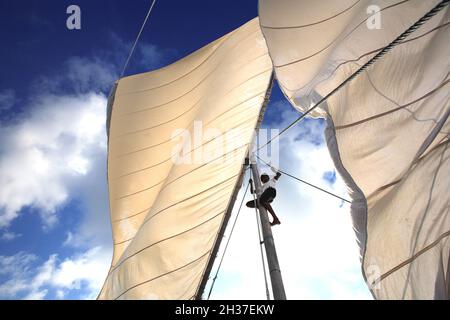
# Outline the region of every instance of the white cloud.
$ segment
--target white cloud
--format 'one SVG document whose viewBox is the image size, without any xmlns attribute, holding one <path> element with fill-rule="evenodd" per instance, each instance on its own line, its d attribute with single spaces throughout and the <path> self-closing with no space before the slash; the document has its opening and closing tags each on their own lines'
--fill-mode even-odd
<svg viewBox="0 0 450 320">
<path fill-rule="evenodd" d="M 22 234 L 20 234 L 8 231 L 6 231 L 2 233 L 0 237 L 0 240 L 5 241 L 11 241 L 22 236 Z"/>
<path fill-rule="evenodd" d="M 114 64 L 106 62 L 107 60 L 99 58 L 71 57 L 66 63 L 67 73 L 65 76 L 69 82 L 73 84 L 78 92 L 97 91 L 109 91 L 114 82 L 118 76 L 117 72 L 118 70 Z"/>
<path fill-rule="evenodd" d="M 82 179 L 93 166 L 92 162 L 98 154 L 104 155 L 106 148 L 104 127 L 106 98 L 100 94 L 89 93 L 84 95 L 74 96 L 45 96 L 40 98 L 33 107 L 27 118 L 16 124 L 8 125 L 0 128 L 0 132 L 3 142 L 0 147 L 0 183 L 2 187 L 0 191 L 0 227 L 7 227 L 19 214 L 22 208 L 28 206 L 38 208 L 46 226 L 51 228 L 57 221 L 57 210 L 72 197 L 77 194 L 76 190 L 80 185 Z"/>
<path fill-rule="evenodd" d="M 67 259 L 60 263 L 53 275 L 52 280 L 52 284 L 58 287 L 70 289 L 79 289 L 82 281 L 86 281 L 88 284 L 88 289 L 91 291 L 97 292 L 101 287 L 103 283 L 104 277 L 109 267 L 109 263 L 105 263 L 105 259 L 107 262 L 110 255 L 99 247 L 94 247 L 81 255 L 74 259 Z"/>
<path fill-rule="evenodd" d="M 100 247 L 95 247 L 83 253 L 60 261 L 56 254 L 51 255 L 48 260 L 41 265 L 33 268 L 33 263 L 38 259 L 34 255 L 21 252 L 12 256 L 0 256 L 0 265 L 4 268 L 0 274 L 9 276 L 9 280 L 4 283 L 0 284 L 0 298 L 44 299 L 48 297 L 49 292 L 55 291 L 55 298 L 63 299 L 69 292 L 75 292 L 80 293 L 82 297 L 94 299 L 100 290 L 104 277 L 108 270 L 110 258 L 109 250 L 106 250 Z"/>
<path fill-rule="evenodd" d="M 139 51 L 140 57 L 139 61 L 141 66 L 149 70 L 152 70 L 157 68 L 161 68 L 177 55 L 176 50 L 170 49 L 163 49 L 156 45 L 147 43 L 143 43 L 139 45 Z"/>
<path fill-rule="evenodd" d="M 49 291 L 45 289 L 43 290 L 29 293 L 28 295 L 24 297 L 24 300 L 40 300 L 44 299 L 48 292 Z"/>
</svg>

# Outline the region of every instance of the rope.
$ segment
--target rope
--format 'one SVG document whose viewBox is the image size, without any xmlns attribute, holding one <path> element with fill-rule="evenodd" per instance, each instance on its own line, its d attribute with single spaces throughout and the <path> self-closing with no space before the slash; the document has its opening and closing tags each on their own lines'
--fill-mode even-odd
<svg viewBox="0 0 450 320">
<path fill-rule="evenodd" d="M 208 295 L 207 300 L 209 300 L 216 280 L 219 272 L 227 250 L 230 241 L 241 210 L 243 203 L 249 187 L 250 183 L 248 183 L 241 201 L 236 217 L 233 224 L 225 246 L 224 249 L 222 256 L 211 285 Z"/>
<path fill-rule="evenodd" d="M 261 257 L 263 268 L 264 277 L 266 293 L 267 300 L 270 300 L 270 296 L 268 282 L 267 278 L 265 262 L 264 258 L 263 245 L 264 242 L 261 233 L 261 228 L 260 223 L 261 225 L 260 217 L 258 213 L 258 205 L 257 200 L 255 195 L 256 189 L 253 185 L 253 183 L 251 179 L 250 178 L 249 183 L 250 184 L 253 192 L 252 192 L 254 200 L 255 206 L 256 219 L 258 231 L 258 235 L 260 244 L 260 249 Z"/>
<path fill-rule="evenodd" d="M 279 169 L 278 170 L 278 171 L 294 179 L 303 183 L 319 190 L 323 192 L 339 199 L 346 202 L 350 203 L 352 202 L 331 192 L 321 188 L 297 177 L 290 174 L 286 172 Z M 260 161 L 269 166 L 270 166 L 270 164 L 261 159 L 257 154 L 256 156 Z"/>
<path fill-rule="evenodd" d="M 379 59 L 402 41 L 412 33 L 422 26 L 422 25 L 449 4 L 450 0 L 443 0 L 416 22 L 380 51 L 372 58 L 357 70 L 334 89 L 313 106 L 291 123 L 279 133 L 258 149 L 259 150 L 269 144 L 275 139 L 288 130 L 303 119 L 307 115 L 315 109 L 343 87 L 347 83 L 352 80 L 363 71 Z"/>
<path fill-rule="evenodd" d="M 154 5 L 156 2 L 156 0 L 153 0 L 153 1 L 148 11 L 140 30 L 135 40 L 127 59 L 121 73 L 120 78 L 122 78 L 125 72 L 131 58 L 131 57 L 133 54 L 136 46 L 142 33 L 145 26 L 152 10 Z"/>
</svg>

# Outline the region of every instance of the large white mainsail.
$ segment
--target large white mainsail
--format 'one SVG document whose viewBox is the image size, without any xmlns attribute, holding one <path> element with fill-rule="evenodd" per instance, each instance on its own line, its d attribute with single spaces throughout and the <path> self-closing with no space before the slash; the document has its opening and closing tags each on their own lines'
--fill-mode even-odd
<svg viewBox="0 0 450 320">
<path fill-rule="evenodd" d="M 190 299 L 195 297 L 211 257 L 218 233 L 232 204 L 231 198 L 239 186 L 243 165 L 271 79 L 273 68 L 256 18 L 241 27 L 179 61 L 161 69 L 120 79 L 110 98 L 109 128 L 108 171 L 111 217 L 114 242 L 114 253 L 111 268 L 100 294 L 99 299 Z M 175 165 L 171 155 L 182 139 L 191 137 L 191 143 L 185 153 L 185 163 Z M 207 137 L 207 131 L 213 127 L 216 133 Z M 204 158 L 206 148 L 212 157 Z"/>
<path fill-rule="evenodd" d="M 449 12 L 448 7 L 441 11 L 363 73 L 347 84 L 311 114 L 326 117 L 328 125 L 326 132 L 328 147 L 337 168 L 350 188 L 352 199 L 352 215 L 360 246 L 364 273 L 375 297 L 383 299 L 448 299 L 450 282 L 449 271 L 450 235 L 449 199 L 450 181 L 449 119 L 450 107 L 449 73 L 450 69 Z M 321 97 L 329 93 L 367 61 L 436 5 L 439 1 L 410 0 L 406 1 L 336 0 L 259 0 L 259 12 L 261 25 L 281 88 L 293 106 L 304 112 Z"/>
</svg>

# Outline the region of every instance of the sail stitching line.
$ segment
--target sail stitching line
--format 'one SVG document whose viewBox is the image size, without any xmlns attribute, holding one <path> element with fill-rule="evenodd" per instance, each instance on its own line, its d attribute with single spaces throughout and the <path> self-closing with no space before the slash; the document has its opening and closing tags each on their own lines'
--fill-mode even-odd
<svg viewBox="0 0 450 320">
<path fill-rule="evenodd" d="M 396 46 L 408 36 L 423 25 L 427 21 L 430 19 L 445 7 L 447 6 L 450 0 L 443 0 L 437 5 L 429 11 L 417 21 L 385 47 L 361 67 L 357 70 L 340 84 L 331 91 L 312 107 L 306 111 L 300 116 L 262 146 L 258 150 L 262 149 L 264 147 L 269 144 L 275 139 L 279 138 L 282 134 L 288 130 L 300 121 L 338 91 L 357 76 L 368 67 L 370 66 Z"/>
<path fill-rule="evenodd" d="M 226 194 L 225 195 L 221 195 L 217 198 L 212 200 L 210 198 L 211 203 L 216 202 L 213 209 L 217 209 L 217 208 L 222 206 L 221 202 L 222 202 L 224 197 Z M 132 241 L 135 237 L 137 233 L 137 230 L 135 234 L 135 235 L 129 239 L 114 243 L 114 245 L 118 245 Z M 139 249 L 138 251 L 134 253 L 122 260 L 119 261 L 123 261 L 122 262 L 133 256 L 143 250 Z M 223 186 L 222 188 L 217 190 L 217 193 L 225 190 L 230 187 L 227 184 L 224 188 Z M 114 268 L 118 267 L 121 263 L 120 263 L 113 266 Z M 150 217 L 153 218 L 153 217 L 154 216 Z"/>
<path fill-rule="evenodd" d="M 328 80 L 338 71 L 340 67 L 349 63 L 354 63 L 371 54 L 376 53 L 383 49 L 383 47 L 381 47 L 362 54 L 358 57 L 347 60 L 340 59 L 335 62 L 341 61 L 328 76 L 324 79 L 317 82 L 316 86 Z M 447 23 L 442 24 L 416 37 L 408 39 L 399 43 L 399 45 L 407 44 L 408 43 L 417 40 L 430 34 L 444 27 L 447 27 L 450 23 L 450 22 L 445 22 Z M 291 89 L 284 85 L 280 84 L 286 91 L 295 92 L 299 91 L 303 89 L 309 85 L 308 83 L 303 86 L 295 89 Z"/>
<path fill-rule="evenodd" d="M 111 138 L 118 138 L 129 135 L 138 133 L 144 131 L 150 130 L 151 129 L 171 122 L 181 117 L 186 114 L 190 111 L 194 109 L 203 99 L 204 101 L 204 96 L 203 96 L 199 99 L 185 111 L 175 117 L 171 119 L 156 125 L 134 131 L 127 132 L 113 137 Z M 235 90 L 241 86 L 246 84 L 252 79 L 260 76 L 267 72 L 272 70 L 272 68 L 270 68 L 251 76 L 233 87 L 224 94 L 223 95 L 223 96 L 227 96 Z M 174 101 L 170 101 L 172 102 L 176 101 L 175 99 Z"/>
<path fill-rule="evenodd" d="M 340 37 L 338 35 L 336 38 L 323 48 L 316 52 L 308 56 L 303 58 L 297 59 L 288 63 L 277 65 L 273 65 L 276 67 L 281 68 L 295 64 L 309 59 L 319 54 L 327 49 L 333 45 Z M 369 16 L 357 25 L 349 32 L 341 39 L 343 40 L 345 39 L 352 34 L 371 17 Z M 394 7 L 394 6 L 402 4 L 411 0 L 406 0 L 401 2 L 400 2 L 391 6 L 384 8 L 379 11 L 380 13 L 386 9 Z"/>
<path fill-rule="evenodd" d="M 448 145 L 443 149 L 438 165 L 435 170 L 429 192 L 427 203 L 423 214 L 420 220 L 421 220 L 416 233 L 413 244 L 412 252 L 413 254 L 416 249 L 418 243 L 420 234 L 421 234 L 424 223 L 428 215 L 431 204 L 432 197 L 435 191 L 435 187 L 438 174 L 441 169 L 446 151 L 447 151 Z M 407 276 L 405 280 L 405 284 L 403 290 L 402 299 L 404 299 L 406 294 L 407 289 L 410 283 L 409 281 L 411 270 L 412 265 L 410 263 L 408 270 Z"/>
<path fill-rule="evenodd" d="M 221 58 L 213 68 L 212 70 L 205 75 L 195 84 L 193 88 L 186 92 L 181 95 L 177 98 L 161 105 L 153 106 L 147 109 L 150 109 L 159 107 L 171 102 L 181 97 L 190 92 L 203 82 L 214 73 L 214 71 L 218 69 L 230 58 L 229 56 L 235 49 L 239 47 L 239 45 L 246 44 L 244 41 L 258 31 L 258 29 L 250 34 L 241 39 L 231 46 L 227 52 L 223 54 Z M 165 84 L 158 87 L 148 89 L 144 89 L 136 91 L 132 91 L 116 95 L 118 97 L 125 96 L 133 94 L 142 94 L 153 90 L 157 88 L 164 87 Z M 264 55 L 262 55 L 252 58 L 255 60 L 259 58 Z M 133 113 L 133 112 L 128 113 L 120 114 L 121 116 Z M 135 112 L 139 112 L 140 110 L 136 110 Z M 191 70 L 194 71 L 196 70 Z M 142 110 L 147 110 L 143 109 Z"/>
<path fill-rule="evenodd" d="M 191 93 L 201 85 L 209 76 L 214 74 L 214 73 L 220 66 L 215 68 L 217 69 L 212 70 L 211 73 L 186 92 L 175 98 L 171 100 L 155 106 L 147 107 L 133 111 L 125 113 L 118 114 L 114 117 L 118 118 L 136 114 L 138 113 L 147 112 L 150 110 L 156 109 L 162 107 L 179 100 L 185 96 Z M 226 94 L 228 94 L 237 88 L 251 79 L 255 77 L 259 76 L 272 69 L 272 68 L 263 71 L 255 75 L 252 75 L 250 78 L 246 79 L 234 87 L 229 90 Z M 240 67 L 246 66 L 255 61 L 266 56 L 267 56 L 267 52 L 250 61 L 243 63 Z M 203 96 L 194 103 L 194 104 L 190 106 L 190 110 L 201 101 L 205 98 Z M 127 134 L 123 134 L 119 136 L 126 135 Z"/>
<path fill-rule="evenodd" d="M 237 176 L 239 175 L 235 175 L 222 181 L 217 184 L 210 187 L 195 194 L 170 205 L 158 211 L 147 219 L 142 222 L 141 227 L 153 218 L 162 212 L 175 206 L 179 204 L 189 200 L 201 194 L 211 190 L 220 185 L 231 180 Z"/>
<path fill-rule="evenodd" d="M 229 34 L 224 36 L 224 38 L 222 42 L 198 65 L 181 76 L 175 79 L 160 85 L 153 87 L 145 89 L 135 91 L 125 92 L 120 95 L 126 95 L 135 93 L 139 93 L 156 89 L 158 89 L 173 83 L 181 79 L 195 71 L 210 59 L 221 47 L 225 45 L 230 38 L 238 31 L 236 29 Z M 235 46 L 258 31 L 259 30 L 254 30 L 256 31 L 253 31 L 242 39 L 238 40 L 238 42 Z"/>
<path fill-rule="evenodd" d="M 152 168 L 162 164 L 172 159 L 172 157 L 170 157 L 157 163 L 125 174 L 112 178 L 111 180 L 117 180 L 124 177 L 144 171 Z M 217 136 L 213 138 L 194 148 L 185 153 L 183 153 L 183 157 L 190 154 L 198 149 L 203 147 L 211 142 L 215 141 L 218 138 L 224 138 L 221 136 Z M 233 130 L 238 128 L 244 125 L 248 122 L 248 118 L 237 125 L 227 130 Z"/>
<path fill-rule="evenodd" d="M 373 82 L 367 70 L 364 71 L 370 84 L 373 87 L 374 91 L 387 100 L 400 107 L 395 110 L 390 110 L 386 112 L 395 112 L 401 110 L 407 111 L 412 117 L 415 121 L 420 122 L 427 122 L 431 121 L 438 125 L 438 123 L 435 118 L 424 119 L 420 119 L 416 117 L 415 112 L 409 109 L 410 106 L 425 98 L 426 98 L 435 93 L 449 82 L 450 82 L 450 79 L 447 79 L 450 74 L 450 72 L 448 72 L 443 81 L 440 85 L 423 96 L 409 103 L 402 105 L 382 92 L 381 89 L 378 89 Z M 441 131 L 439 132 L 446 134 L 450 134 L 449 132 Z M 382 113 L 377 115 L 381 117 L 386 114 Z M 362 120 L 369 120 L 369 118 L 365 118 L 367 119 Z"/>
<path fill-rule="evenodd" d="M 120 218 L 119 220 L 115 220 L 112 222 L 117 222 L 128 219 L 135 216 L 139 215 L 146 212 L 152 208 L 153 207 L 151 207 L 144 209 L 144 210 L 131 215 L 126 217 Z M 228 179 L 227 179 L 218 184 L 214 185 L 214 186 L 207 189 L 195 195 L 201 194 L 203 192 L 213 188 L 216 187 L 222 183 L 226 182 L 227 180 L 232 179 L 230 178 Z"/>
<path fill-rule="evenodd" d="M 217 214 L 198 224 L 190 228 L 176 234 L 167 237 L 157 241 L 142 248 L 135 252 L 131 255 L 126 258 L 127 260 L 134 256 L 151 247 L 161 243 L 168 240 L 172 239 L 189 232 L 213 220 L 224 213 L 226 211 L 224 210 L 223 210 Z M 120 265 L 118 264 L 114 267 L 116 268 Z M 123 263 L 126 260 L 122 260 Z M 120 243 L 116 243 L 114 245 L 118 244 Z"/>
<path fill-rule="evenodd" d="M 277 30 L 292 29 L 298 29 L 315 25 L 317 25 L 335 18 L 341 15 L 349 10 L 359 3 L 362 0 L 357 0 L 357 1 L 352 4 L 352 5 L 340 12 L 339 12 L 332 16 L 328 17 L 324 19 L 323 20 L 308 24 L 297 26 L 277 26 L 279 27 L 273 26 L 266 26 L 261 24 L 261 27 L 267 29 Z"/>
<path fill-rule="evenodd" d="M 115 300 L 119 299 L 122 296 L 131 290 L 136 288 L 137 287 L 155 280 L 159 278 L 163 277 L 167 275 L 178 271 L 186 267 L 199 261 L 207 255 L 211 250 L 206 251 L 204 254 L 188 263 L 182 266 L 153 278 L 142 282 L 135 285 L 127 289 L 114 299 Z"/>
<path fill-rule="evenodd" d="M 413 166 L 418 164 L 434 151 L 439 148 L 450 142 L 450 140 L 444 138 L 442 142 L 439 143 L 433 147 L 425 154 L 416 160 L 412 162 L 410 167 L 406 170 L 406 172 L 410 171 Z M 371 195 L 367 196 L 367 199 L 370 199 L 384 190 L 393 186 L 399 183 L 403 180 L 403 177 L 390 183 L 384 185 L 375 190 Z"/>
<path fill-rule="evenodd" d="M 371 285 L 372 286 L 377 283 L 383 280 L 406 265 L 409 264 L 421 255 L 436 246 L 442 240 L 450 235 L 450 231 L 447 231 L 440 235 L 435 241 L 423 248 L 408 259 L 399 264 L 388 271 L 372 282 Z"/>
<path fill-rule="evenodd" d="M 338 126 L 336 126 L 336 130 L 346 129 L 347 128 L 359 125 L 366 122 L 391 114 L 406 108 L 432 95 L 447 85 L 450 81 L 450 79 L 447 79 L 447 80 L 443 82 L 437 87 L 420 97 L 415 100 L 403 105 L 399 105 L 394 101 L 390 99 L 387 99 L 394 103 L 398 105 L 398 107 L 387 111 L 352 123 Z M 384 97 L 387 98 L 379 92 L 377 90 L 373 85 L 375 91 Z"/>
<path fill-rule="evenodd" d="M 227 113 L 230 112 L 236 108 L 237 108 L 243 104 L 248 102 L 257 97 L 265 91 L 262 91 L 244 101 L 239 104 L 235 105 L 232 107 L 223 112 L 212 119 L 205 123 L 205 127 L 209 125 L 213 122 Z M 126 153 L 118 155 L 114 158 L 119 158 L 142 151 L 147 150 L 152 148 L 166 143 L 172 141 L 172 139 L 168 139 L 168 140 L 163 141 L 153 145 Z M 174 136 L 172 138 L 176 138 L 182 134 L 183 133 L 180 133 Z"/>
<path fill-rule="evenodd" d="M 214 162 L 215 161 L 232 153 L 234 153 L 238 150 L 248 145 L 248 143 L 246 143 L 226 153 L 222 154 L 218 157 L 195 168 L 181 175 L 170 181 L 163 186 L 161 190 L 162 190 L 173 182 L 201 168 Z M 159 182 L 151 186 L 141 190 L 115 198 L 115 200 L 118 200 L 126 198 L 149 190 L 166 181 L 166 179 L 164 179 Z"/>
</svg>

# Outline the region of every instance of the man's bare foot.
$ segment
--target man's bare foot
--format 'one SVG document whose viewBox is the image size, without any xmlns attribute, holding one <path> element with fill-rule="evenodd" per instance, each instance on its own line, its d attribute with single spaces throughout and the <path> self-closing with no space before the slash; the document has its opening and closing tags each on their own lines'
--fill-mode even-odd
<svg viewBox="0 0 450 320">
<path fill-rule="evenodd" d="M 281 222 L 277 219 L 270 223 L 271 225 L 272 226 L 281 224 L 279 223 Z"/>
</svg>

